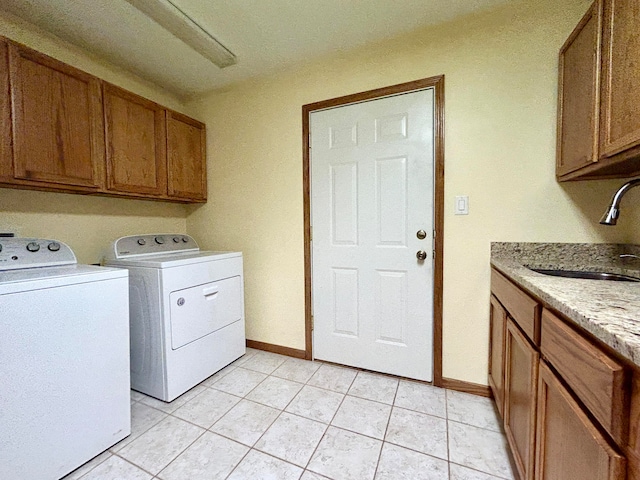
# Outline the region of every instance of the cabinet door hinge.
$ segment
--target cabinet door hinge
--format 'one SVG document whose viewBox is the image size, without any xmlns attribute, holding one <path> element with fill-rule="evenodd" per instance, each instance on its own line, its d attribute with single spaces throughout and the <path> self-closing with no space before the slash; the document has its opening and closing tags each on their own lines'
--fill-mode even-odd
<svg viewBox="0 0 640 480">
<path fill-rule="evenodd" d="M 314 328 L 314 317 L 315 316 L 311 315 L 311 329 L 313 332 Z"/>
</svg>

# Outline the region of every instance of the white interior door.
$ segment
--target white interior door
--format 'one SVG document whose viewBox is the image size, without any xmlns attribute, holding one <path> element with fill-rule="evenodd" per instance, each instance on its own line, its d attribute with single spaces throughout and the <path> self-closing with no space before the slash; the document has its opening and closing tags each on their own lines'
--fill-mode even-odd
<svg viewBox="0 0 640 480">
<path fill-rule="evenodd" d="M 318 359 L 428 381 L 433 379 L 433 230 L 434 98 L 433 89 L 419 91 L 315 112 L 310 114 L 311 155 L 312 287 L 314 325 L 314 356 Z M 425 260 L 419 260 L 416 255 L 419 250 L 426 253 Z M 426 233 L 425 239 L 418 238 L 420 229 Z"/>
</svg>

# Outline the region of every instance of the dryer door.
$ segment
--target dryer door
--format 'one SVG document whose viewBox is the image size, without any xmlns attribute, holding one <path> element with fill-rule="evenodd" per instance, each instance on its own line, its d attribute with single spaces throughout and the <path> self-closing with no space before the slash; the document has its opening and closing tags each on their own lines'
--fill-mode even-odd
<svg viewBox="0 0 640 480">
<path fill-rule="evenodd" d="M 170 310 L 172 349 L 175 350 L 226 326 L 242 318 L 242 284 L 240 275 L 225 279 L 173 292 L 170 295 L 171 306 Z"/>
</svg>

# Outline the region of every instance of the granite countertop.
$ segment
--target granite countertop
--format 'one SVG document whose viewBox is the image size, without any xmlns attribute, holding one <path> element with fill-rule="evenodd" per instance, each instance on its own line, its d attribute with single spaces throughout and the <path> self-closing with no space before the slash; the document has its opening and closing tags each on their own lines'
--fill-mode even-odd
<svg viewBox="0 0 640 480">
<path fill-rule="evenodd" d="M 620 273 L 640 278 L 640 259 L 621 260 L 619 256 L 624 253 L 640 255 L 640 247 L 635 245 L 598 244 L 491 243 L 491 264 L 505 275 L 555 310 L 560 312 L 640 368 L 640 283 L 562 278 L 537 273 L 525 267 L 550 269 L 602 271 Z"/>
</svg>

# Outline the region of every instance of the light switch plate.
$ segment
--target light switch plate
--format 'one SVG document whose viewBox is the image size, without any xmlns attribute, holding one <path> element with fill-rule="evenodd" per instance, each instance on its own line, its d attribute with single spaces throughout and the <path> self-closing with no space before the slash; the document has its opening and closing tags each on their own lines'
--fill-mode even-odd
<svg viewBox="0 0 640 480">
<path fill-rule="evenodd" d="M 469 197 L 465 195 L 466 196 L 455 196 L 455 210 L 454 215 L 469 215 Z"/>
</svg>

